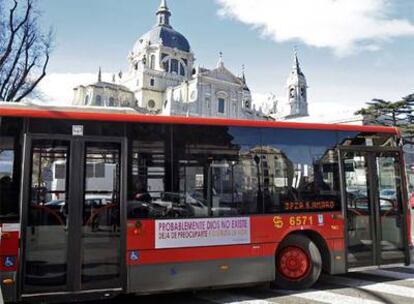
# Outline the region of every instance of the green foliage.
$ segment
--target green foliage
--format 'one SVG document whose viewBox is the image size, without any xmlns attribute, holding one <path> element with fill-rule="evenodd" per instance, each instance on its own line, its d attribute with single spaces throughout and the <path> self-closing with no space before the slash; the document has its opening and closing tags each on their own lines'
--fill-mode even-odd
<svg viewBox="0 0 414 304">
<path fill-rule="evenodd" d="M 397 101 L 387 101 L 380 99 L 373 99 L 372 101 L 367 103 L 368 106 L 359 110 L 355 114 L 364 116 L 364 121 L 368 124 L 399 127 L 403 135 L 406 139 L 414 137 L 414 117 L 413 113 L 414 99 L 414 94 L 411 94 Z"/>
</svg>

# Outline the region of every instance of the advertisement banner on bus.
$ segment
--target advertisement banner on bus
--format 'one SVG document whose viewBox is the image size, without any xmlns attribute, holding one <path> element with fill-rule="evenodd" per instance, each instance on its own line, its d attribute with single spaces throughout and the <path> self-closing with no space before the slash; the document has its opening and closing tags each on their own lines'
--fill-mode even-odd
<svg viewBox="0 0 414 304">
<path fill-rule="evenodd" d="M 157 220 L 155 224 L 155 242 L 156 248 L 168 248 L 193 247 L 223 245 L 245 244 L 250 243 L 250 219 L 245 217 L 236 217 L 234 218 L 200 219 L 185 219 L 163 220 Z"/>
</svg>

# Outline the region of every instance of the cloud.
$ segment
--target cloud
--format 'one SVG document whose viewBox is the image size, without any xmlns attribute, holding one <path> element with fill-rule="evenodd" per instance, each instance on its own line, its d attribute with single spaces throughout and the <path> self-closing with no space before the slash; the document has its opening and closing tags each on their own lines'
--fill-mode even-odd
<svg viewBox="0 0 414 304">
<path fill-rule="evenodd" d="M 73 90 L 76 86 L 81 85 L 87 85 L 93 83 L 97 81 L 97 73 L 51 73 L 44 78 L 39 84 L 38 89 L 41 95 L 41 101 L 51 104 L 62 105 L 69 105 L 72 103 L 73 95 Z M 111 74 L 103 73 L 102 76 L 103 80 L 109 81 L 111 78 Z"/>
<path fill-rule="evenodd" d="M 414 24 L 409 21 L 391 17 L 392 8 L 390 0 L 253 0 L 216 0 L 220 7 L 219 15 L 235 19 L 247 24 L 260 31 L 263 36 L 272 38 L 275 42 L 300 41 L 310 46 L 330 48 L 339 56 L 345 56 L 361 50 L 376 51 L 380 49 L 385 42 L 393 38 L 404 36 L 414 36 Z"/>
</svg>

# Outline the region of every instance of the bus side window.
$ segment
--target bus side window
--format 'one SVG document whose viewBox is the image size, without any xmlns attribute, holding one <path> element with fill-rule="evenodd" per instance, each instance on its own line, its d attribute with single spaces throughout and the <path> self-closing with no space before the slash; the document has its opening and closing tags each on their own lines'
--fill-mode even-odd
<svg viewBox="0 0 414 304">
<path fill-rule="evenodd" d="M 128 166 L 128 219 L 165 218 L 170 216 L 172 209 L 172 202 L 168 201 L 168 188 L 171 183 L 170 179 L 171 175 L 171 157 L 169 149 L 170 145 L 170 127 L 159 125 L 141 125 L 137 124 L 130 127 L 129 132 L 129 140 L 131 144 L 129 155 L 130 162 Z"/>
<path fill-rule="evenodd" d="M 9 119 L 0 118 L 0 219 L 8 220 L 17 218 L 19 213 L 19 205 L 18 201 L 19 195 L 19 177 L 21 162 L 18 161 L 19 156 L 20 146 L 18 138 L 19 132 L 16 128 L 17 128 L 19 124 L 16 120 L 12 121 Z"/>
<path fill-rule="evenodd" d="M 238 160 L 232 160 L 214 161 L 211 166 L 212 178 L 212 210 L 211 214 L 214 216 L 226 216 L 245 215 L 262 213 L 263 200 L 259 190 L 260 188 L 259 182 L 261 178 L 260 174 L 260 170 L 254 160 L 254 154 L 242 155 Z"/>
<path fill-rule="evenodd" d="M 261 168 L 263 176 L 262 187 L 265 209 L 265 213 L 316 211 L 327 211 L 340 210 L 340 191 L 338 158 L 335 149 L 337 141 L 335 132 L 329 131 L 287 130 L 278 130 L 276 134 L 273 129 L 262 129 L 262 149 Z"/>
</svg>

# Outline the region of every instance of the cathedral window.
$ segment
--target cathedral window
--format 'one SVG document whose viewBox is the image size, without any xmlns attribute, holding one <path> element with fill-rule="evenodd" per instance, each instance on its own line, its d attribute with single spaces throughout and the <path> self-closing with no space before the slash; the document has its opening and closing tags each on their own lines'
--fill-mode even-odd
<svg viewBox="0 0 414 304">
<path fill-rule="evenodd" d="M 148 108 L 152 109 L 155 108 L 155 101 L 153 100 L 149 100 L 148 103 Z"/>
<path fill-rule="evenodd" d="M 136 71 L 137 69 L 138 71 L 138 65 L 139 67 L 138 63 L 135 63 L 134 67 Z"/>
<path fill-rule="evenodd" d="M 113 97 L 110 97 L 109 100 L 108 106 L 110 107 L 114 107 L 115 105 L 115 101 Z"/>
<path fill-rule="evenodd" d="M 220 113 L 224 114 L 225 112 L 225 99 L 223 98 L 219 98 L 218 101 L 218 113 Z"/>
<path fill-rule="evenodd" d="M 102 106 L 102 98 L 99 94 L 98 96 L 97 94 L 96 99 L 95 105 L 98 106 Z"/>
<path fill-rule="evenodd" d="M 153 86 L 151 87 L 155 86 L 155 80 L 152 78 L 150 81 L 150 86 Z"/>
<path fill-rule="evenodd" d="M 169 72 L 169 68 L 170 64 L 169 66 L 169 60 L 167 60 L 163 62 L 163 69 L 167 72 Z"/>
<path fill-rule="evenodd" d="M 290 98 L 294 98 L 295 96 L 295 90 L 296 89 L 292 88 L 290 90 Z"/>
<path fill-rule="evenodd" d="M 88 105 L 89 101 L 89 95 L 86 95 L 84 103 L 86 105 Z"/>
<path fill-rule="evenodd" d="M 304 98 L 306 98 L 306 89 L 302 87 L 301 90 L 301 96 Z"/>
<path fill-rule="evenodd" d="M 250 109 L 250 101 L 246 100 L 248 101 L 245 101 L 245 107 L 246 109 Z"/>
<path fill-rule="evenodd" d="M 180 63 L 180 74 L 181 76 L 185 76 L 186 72 L 185 74 L 185 67 L 183 63 Z"/>
<path fill-rule="evenodd" d="M 151 55 L 150 60 L 150 67 L 151 69 L 155 69 L 155 55 Z"/>
<path fill-rule="evenodd" d="M 171 59 L 171 73 L 172 73 L 178 74 L 179 70 L 178 72 L 179 65 L 178 64 L 178 60 L 176 59 Z"/>
</svg>

